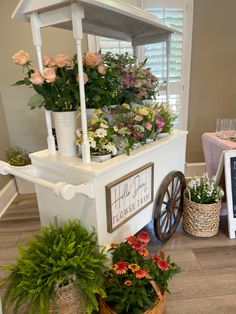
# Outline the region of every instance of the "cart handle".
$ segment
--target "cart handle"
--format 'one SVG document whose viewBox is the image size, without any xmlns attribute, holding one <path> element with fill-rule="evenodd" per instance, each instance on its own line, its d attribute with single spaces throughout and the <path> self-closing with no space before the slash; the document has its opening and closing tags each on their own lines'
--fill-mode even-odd
<svg viewBox="0 0 236 314">
<path fill-rule="evenodd" d="M 61 197 L 66 200 L 70 200 L 74 198 L 77 193 L 83 194 L 90 198 L 94 198 L 95 196 L 94 191 L 94 187 L 92 183 L 83 183 L 79 185 L 74 185 L 63 182 L 59 182 L 55 183 L 37 177 L 32 174 L 36 173 L 37 168 L 33 165 L 24 166 L 20 167 L 11 166 L 10 164 L 0 160 L 0 174 L 5 175 L 10 174 L 21 178 L 31 182 L 42 186 L 52 190 L 54 194 Z"/>
</svg>

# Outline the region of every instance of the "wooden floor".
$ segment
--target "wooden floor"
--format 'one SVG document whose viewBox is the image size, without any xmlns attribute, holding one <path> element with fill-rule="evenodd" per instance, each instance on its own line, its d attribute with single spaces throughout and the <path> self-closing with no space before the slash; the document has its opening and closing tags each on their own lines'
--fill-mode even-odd
<svg viewBox="0 0 236 314">
<path fill-rule="evenodd" d="M 149 249 L 153 252 L 161 248 L 173 258 L 182 268 L 182 272 L 173 279 L 170 284 L 170 289 L 172 293 L 168 294 L 165 314 L 236 314 L 236 240 L 230 240 L 225 232 L 221 231 L 214 237 L 201 239 L 192 237 L 183 232 L 181 227 L 165 245 L 161 244 L 155 237 L 153 232 L 152 223 L 145 228 L 152 234 L 152 238 Z M 35 195 L 31 195 L 19 196 L 0 220 L 0 265 L 8 263 L 14 263 L 17 253 L 17 246 L 23 244 L 26 239 L 34 233 L 38 232 L 40 227 L 39 217 Z M 4 272 L 0 270 L 0 278 L 4 276 Z M 4 291 L 0 289 L 0 296 Z"/>
</svg>

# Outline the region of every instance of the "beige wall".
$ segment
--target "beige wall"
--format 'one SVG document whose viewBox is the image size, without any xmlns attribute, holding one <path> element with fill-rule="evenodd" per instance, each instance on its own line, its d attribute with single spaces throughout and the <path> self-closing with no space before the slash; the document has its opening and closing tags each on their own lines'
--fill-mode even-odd
<svg viewBox="0 0 236 314">
<path fill-rule="evenodd" d="M 8 132 L 5 115 L 3 108 L 1 96 L 0 94 L 0 160 L 6 161 L 5 151 L 10 147 L 10 142 Z M 4 176 L 0 175 L 0 191 L 4 185 L 9 181 L 10 177 L 8 176 Z"/>
<path fill-rule="evenodd" d="M 43 110 L 39 109 L 29 110 L 26 105 L 29 98 L 32 93 L 31 89 L 25 86 L 13 87 L 12 84 L 22 78 L 22 67 L 12 64 L 12 55 L 17 51 L 22 49 L 29 53 L 34 64 L 37 65 L 37 61 L 31 34 L 31 28 L 29 23 L 12 20 L 11 15 L 19 1 L 17 0 L 1 0 L 0 19 L 1 60 L 0 65 L 1 72 L 0 79 L 0 84 L 2 99 L 6 117 L 11 145 L 13 146 L 17 145 L 30 151 L 34 151 L 46 148 L 46 130 Z M 75 51 L 75 44 L 73 39 L 72 32 L 64 30 L 60 30 L 53 28 L 46 28 L 42 30 L 43 54 L 54 55 L 57 53 L 65 53 L 73 57 Z M 83 49 L 87 49 L 86 44 Z"/>
<path fill-rule="evenodd" d="M 191 67 L 189 113 L 188 128 L 189 132 L 187 150 L 187 162 L 200 162 L 204 160 L 202 149 L 201 136 L 204 132 L 215 131 L 216 118 L 232 117 L 236 118 L 236 37 L 235 33 L 236 29 L 236 22 L 235 18 L 236 6 L 236 0 L 194 0 L 193 38 L 192 47 L 192 58 Z"/>
</svg>

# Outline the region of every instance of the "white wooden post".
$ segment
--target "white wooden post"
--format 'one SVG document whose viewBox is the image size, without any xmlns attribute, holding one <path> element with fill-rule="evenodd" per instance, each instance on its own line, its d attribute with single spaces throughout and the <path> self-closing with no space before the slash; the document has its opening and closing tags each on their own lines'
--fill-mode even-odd
<svg viewBox="0 0 236 314">
<path fill-rule="evenodd" d="M 2 310 L 1 297 L 0 300 L 0 314 L 3 314 Z"/>
<path fill-rule="evenodd" d="M 42 74 L 43 72 L 42 51 L 41 49 L 42 45 L 40 29 L 40 21 L 37 13 L 33 12 L 30 16 L 31 25 L 33 41 L 36 49 L 37 56 L 39 69 Z M 49 111 L 45 109 L 45 114 L 47 130 L 47 138 L 48 150 L 50 155 L 54 155 L 56 153 L 55 142 L 54 135 L 53 137 L 52 131 L 51 116 L 50 111 Z"/>
<path fill-rule="evenodd" d="M 76 3 L 71 4 L 72 22 L 73 32 L 73 36 L 76 41 L 77 59 L 78 64 L 79 82 L 80 99 L 81 119 L 83 137 L 82 150 L 82 154 L 83 162 L 87 163 L 91 163 L 90 150 L 90 146 L 88 141 L 87 124 L 86 110 L 85 97 L 84 83 L 83 72 L 83 67 L 82 44 L 82 39 L 83 35 L 82 28 L 82 18 L 84 18 L 84 12 L 83 7 Z"/>
<path fill-rule="evenodd" d="M 166 77 L 167 82 L 166 87 L 166 103 L 169 103 L 169 70 L 170 54 L 170 43 L 171 35 L 169 35 L 166 41 L 166 56 L 167 60 Z"/>
</svg>

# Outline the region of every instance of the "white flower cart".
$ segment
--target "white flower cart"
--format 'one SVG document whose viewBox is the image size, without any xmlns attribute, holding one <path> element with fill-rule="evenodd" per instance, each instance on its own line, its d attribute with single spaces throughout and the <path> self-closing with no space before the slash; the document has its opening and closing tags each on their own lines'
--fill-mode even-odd
<svg viewBox="0 0 236 314">
<path fill-rule="evenodd" d="M 97 233 L 99 245 L 111 242 L 119 242 L 129 235 L 137 232 L 153 219 L 153 206 L 154 210 L 155 231 L 158 237 L 163 240 L 169 238 L 175 230 L 182 213 L 182 193 L 185 183 L 183 174 L 185 161 L 186 131 L 175 130 L 173 134 L 132 151 L 130 156 L 123 154 L 102 163 L 91 162 L 87 131 L 86 111 L 83 80 L 80 80 L 80 87 L 82 126 L 84 137 L 82 147 L 82 160 L 76 157 L 62 157 L 57 154 L 51 128 L 51 121 L 50 112 L 45 111 L 48 131 L 48 150 L 37 152 L 30 155 L 32 161 L 31 172 L 22 170 L 14 170 L 8 163 L 0 162 L 0 174 L 13 174 L 35 183 L 41 222 L 42 225 L 47 225 L 56 219 L 59 224 L 69 219 L 79 219 L 84 226 L 89 228 L 94 227 Z M 82 61 L 81 43 L 83 32 L 132 42 L 135 52 L 139 45 L 167 40 L 167 53 L 169 44 L 169 37 L 173 30 L 169 27 L 159 22 L 156 17 L 122 1 L 90 0 L 49 0 L 45 1 L 21 0 L 13 14 L 13 18 L 31 22 L 34 43 L 37 51 L 39 67 L 43 71 L 41 48 L 40 28 L 48 26 L 53 26 L 66 29 L 71 29 L 76 42 L 79 72 L 82 79 L 83 70 Z M 157 196 L 154 203 L 154 196 L 157 192 Z"/>
</svg>

